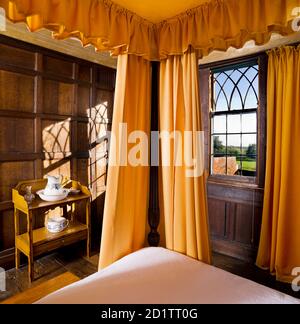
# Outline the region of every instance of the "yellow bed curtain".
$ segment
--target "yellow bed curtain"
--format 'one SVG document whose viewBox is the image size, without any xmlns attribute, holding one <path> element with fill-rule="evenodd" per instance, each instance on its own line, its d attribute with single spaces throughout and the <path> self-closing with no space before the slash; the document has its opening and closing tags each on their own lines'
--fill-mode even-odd
<svg viewBox="0 0 300 324">
<path fill-rule="evenodd" d="M 0 0 L 0 6 L 6 10 L 8 19 L 14 22 L 25 21 L 32 31 L 45 27 L 53 31 L 55 39 L 63 39 L 69 37 L 77 37 L 82 41 L 83 45 L 92 44 L 99 50 L 110 50 L 113 55 L 126 54 L 134 54 L 150 60 L 157 60 L 164 59 L 171 55 L 181 55 L 187 51 L 190 45 L 196 49 L 199 57 L 206 55 L 214 50 L 226 50 L 231 46 L 238 48 L 242 47 L 248 40 L 253 40 L 258 44 L 265 44 L 274 32 L 286 35 L 293 33 L 291 23 L 295 18 L 293 9 L 300 7 L 300 0 L 210 0 L 196 8 L 160 23 L 154 24 L 119 6 L 108 0 Z"/>
<path fill-rule="evenodd" d="M 127 144 L 129 142 L 135 142 L 130 137 L 131 133 L 138 130 L 143 132 L 149 136 L 150 131 L 151 98 L 150 94 L 151 88 L 151 77 L 150 62 L 134 55 L 130 55 L 125 54 L 119 56 L 115 97 L 114 111 L 112 131 L 116 139 L 115 143 L 111 142 L 110 165 L 108 172 L 108 179 L 104 214 L 104 218 L 100 258 L 100 270 L 121 258 L 144 247 L 147 219 L 149 188 L 149 167 L 144 165 L 148 165 L 148 160 L 140 163 L 140 165 L 134 166 L 130 163 L 130 153 L 137 143 Z M 137 156 L 138 161 L 141 156 Z M 127 130 L 124 128 L 126 123 Z"/>
<path fill-rule="evenodd" d="M 257 265 L 264 269 L 268 269 L 277 276 L 277 280 L 289 282 L 293 280 L 292 273 L 293 268 L 300 266 L 300 233 L 300 211 L 299 207 L 300 187 L 300 175 L 299 171 L 300 149 L 300 48 L 286 47 L 279 49 L 269 52 L 268 93 L 267 145 L 267 164 L 263 218 L 260 246 L 257 261 Z"/>
<path fill-rule="evenodd" d="M 162 143 L 161 155 L 162 161 L 162 194 L 161 209 L 165 227 L 166 248 L 185 254 L 193 258 L 209 263 L 211 259 L 209 238 L 205 178 L 201 171 L 190 177 L 191 166 L 195 172 L 194 164 L 186 164 L 187 160 L 183 156 L 186 149 L 191 148 L 191 157 L 195 158 L 204 153 L 198 150 L 202 147 L 194 136 L 189 143 L 184 137 L 185 132 L 193 132 L 194 135 L 201 130 L 201 121 L 198 82 L 198 61 L 194 50 L 190 49 L 182 56 L 172 56 L 161 62 L 160 77 L 160 131 L 170 135 L 170 139 L 174 135 L 170 150 Z M 182 140 L 176 141 L 176 131 Z M 181 166 L 180 158 L 183 163 Z"/>
</svg>

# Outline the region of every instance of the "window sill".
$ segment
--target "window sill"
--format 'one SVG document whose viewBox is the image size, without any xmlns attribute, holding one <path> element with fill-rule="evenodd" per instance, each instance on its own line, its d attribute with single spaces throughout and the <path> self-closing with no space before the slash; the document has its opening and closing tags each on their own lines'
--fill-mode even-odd
<svg viewBox="0 0 300 324">
<path fill-rule="evenodd" d="M 235 177 L 225 176 L 219 176 L 213 175 L 215 176 L 210 175 L 208 178 L 207 183 L 210 184 L 217 184 L 230 187 L 243 188 L 260 190 L 264 189 L 260 188 L 256 181 L 257 181 L 257 177 L 253 179 L 245 177 L 242 179 L 236 179 Z"/>
</svg>

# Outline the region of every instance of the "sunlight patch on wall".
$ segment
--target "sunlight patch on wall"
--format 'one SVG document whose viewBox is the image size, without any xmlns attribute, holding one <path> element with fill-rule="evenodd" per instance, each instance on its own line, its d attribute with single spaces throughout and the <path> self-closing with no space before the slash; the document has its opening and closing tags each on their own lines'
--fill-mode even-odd
<svg viewBox="0 0 300 324">
<path fill-rule="evenodd" d="M 71 155 L 70 142 L 70 119 L 59 122 L 48 121 L 43 121 L 43 133 L 42 137 L 43 141 L 43 151 L 45 154 L 45 159 L 43 165 L 44 174 L 55 175 L 63 175 L 71 178 L 71 166 L 70 159 Z"/>
<path fill-rule="evenodd" d="M 70 119 L 64 121 L 51 124 L 43 129 L 43 150 L 48 158 L 54 157 L 53 153 L 61 153 L 66 154 L 64 153 L 70 152 Z M 50 121 L 45 121 L 46 124 Z"/>
<path fill-rule="evenodd" d="M 90 109 L 90 121 L 89 125 L 90 129 L 90 154 L 91 158 L 89 167 L 91 183 L 90 184 L 92 189 L 93 195 L 93 199 L 95 199 L 105 192 L 106 188 L 107 165 L 108 155 L 108 141 L 107 136 L 110 129 L 110 122 L 108 116 L 108 101 L 104 101 Z"/>
</svg>

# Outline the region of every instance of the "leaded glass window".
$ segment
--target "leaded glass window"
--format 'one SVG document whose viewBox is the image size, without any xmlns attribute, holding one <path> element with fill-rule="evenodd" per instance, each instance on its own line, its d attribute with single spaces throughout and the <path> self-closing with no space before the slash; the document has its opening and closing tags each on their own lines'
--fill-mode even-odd
<svg viewBox="0 0 300 324">
<path fill-rule="evenodd" d="M 255 177 L 257 173 L 257 123 L 259 100 L 259 68 L 256 62 L 249 62 L 251 63 L 220 69 L 212 70 L 212 96 L 211 129 L 211 173 L 214 175 L 222 175 Z"/>
</svg>

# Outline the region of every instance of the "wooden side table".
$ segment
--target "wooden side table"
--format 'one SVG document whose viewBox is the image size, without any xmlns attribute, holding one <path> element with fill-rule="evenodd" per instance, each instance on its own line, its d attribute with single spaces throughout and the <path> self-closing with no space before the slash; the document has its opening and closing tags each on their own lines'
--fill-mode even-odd
<svg viewBox="0 0 300 324">
<path fill-rule="evenodd" d="M 90 237 L 91 229 L 90 213 L 91 199 L 91 195 L 87 187 L 83 186 L 78 181 L 69 181 L 65 188 L 71 188 L 80 189 L 82 193 L 75 195 L 70 195 L 64 200 L 57 202 L 46 202 L 41 200 L 37 195 L 33 202 L 29 204 L 25 201 L 24 196 L 27 186 L 31 186 L 34 194 L 38 191 L 46 188 L 47 180 L 39 180 L 27 181 L 19 183 L 12 193 L 14 206 L 15 232 L 15 253 L 16 269 L 20 268 L 20 254 L 21 252 L 28 257 L 28 273 L 30 282 L 34 281 L 34 257 L 50 252 L 59 248 L 73 244 L 80 241 L 86 240 L 86 244 L 87 256 L 90 257 L 91 241 Z M 63 208 L 64 216 L 69 219 L 70 223 L 67 229 L 60 233 L 52 234 L 45 227 L 37 229 L 33 229 L 33 220 L 35 216 L 40 215 L 58 207 Z M 85 202 L 85 217 L 86 221 L 84 225 L 76 219 L 76 208 L 80 202 Z M 20 216 L 25 216 L 27 220 L 27 230 L 24 234 L 20 232 Z M 71 207 L 71 211 L 68 215 L 68 206 Z"/>
</svg>

